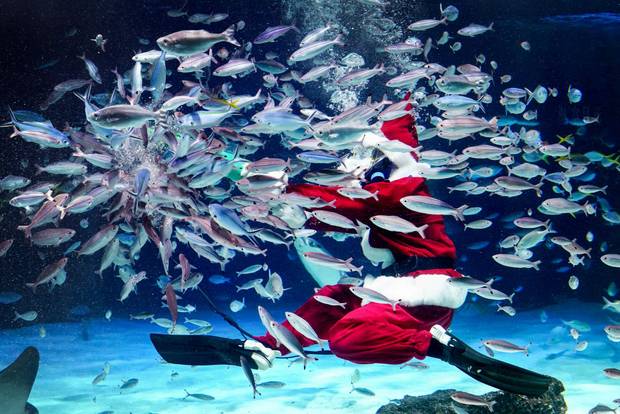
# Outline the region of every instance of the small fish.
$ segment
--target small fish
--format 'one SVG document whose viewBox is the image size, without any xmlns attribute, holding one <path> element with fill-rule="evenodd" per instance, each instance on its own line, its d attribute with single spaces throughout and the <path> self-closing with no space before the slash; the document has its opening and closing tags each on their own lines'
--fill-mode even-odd
<svg viewBox="0 0 620 414">
<path fill-rule="evenodd" d="M 269 27 L 266 29 L 255 38 L 254 44 L 261 44 L 273 42 L 280 37 L 292 30 L 299 33 L 299 29 L 292 25 L 288 26 L 284 25 L 279 25 L 281 26 Z"/>
<path fill-rule="evenodd" d="M 185 394 L 187 395 L 182 399 L 192 398 L 204 401 L 211 401 L 215 399 L 214 397 L 206 394 L 196 393 L 191 393 L 184 389 Z"/>
<path fill-rule="evenodd" d="M 353 387 L 351 391 L 352 392 L 356 392 L 363 395 L 368 396 L 375 396 L 376 394 L 371 390 L 367 388 L 361 387 Z"/>
<path fill-rule="evenodd" d="M 480 397 L 475 395 L 464 392 L 457 392 L 450 395 L 451 399 L 461 404 L 466 405 L 485 407 L 491 412 L 493 412 L 493 407 L 497 401 L 487 401 Z"/>
<path fill-rule="evenodd" d="M 38 316 L 38 313 L 35 311 L 29 311 L 21 314 L 16 311 L 14 311 L 15 317 L 12 321 L 16 321 L 20 319 L 25 321 L 30 322 L 34 321 Z"/>
<path fill-rule="evenodd" d="M 429 368 L 430 367 L 426 364 L 422 362 L 418 361 L 412 361 L 414 362 L 409 362 L 404 364 L 400 366 L 400 369 L 402 369 L 406 367 L 408 367 L 419 370 L 424 370 Z"/>
<path fill-rule="evenodd" d="M 263 382 L 256 384 L 256 387 L 266 388 L 271 389 L 276 389 L 283 388 L 286 384 L 286 383 L 279 381 L 265 381 L 267 382 Z"/>
<path fill-rule="evenodd" d="M 94 42 L 95 42 L 96 46 L 100 48 L 102 52 L 105 52 L 105 46 L 108 41 L 107 39 L 104 39 L 102 34 L 97 34 L 94 39 L 89 39 Z"/>
<path fill-rule="evenodd" d="M 238 47 L 240 46 L 239 42 L 234 38 L 235 26 L 233 25 L 221 33 L 210 33 L 204 30 L 184 30 L 172 33 L 157 39 L 158 46 L 164 51 L 173 55 L 184 56 L 190 56 L 199 53 L 205 52 L 217 43 L 224 42 L 232 44 Z"/>
<path fill-rule="evenodd" d="M 137 386 L 139 382 L 140 381 L 136 378 L 132 378 L 126 381 L 122 381 L 123 383 L 120 387 L 121 390 L 124 390 L 131 389 Z"/>
<path fill-rule="evenodd" d="M 472 23 L 466 27 L 460 29 L 456 32 L 461 36 L 472 37 L 477 36 L 493 30 L 493 22 L 488 26 L 481 25 Z"/>
<path fill-rule="evenodd" d="M 482 343 L 489 353 L 493 356 L 493 352 L 492 351 L 508 353 L 514 353 L 521 352 L 528 356 L 529 356 L 529 345 L 524 347 L 516 345 L 510 342 L 503 340 L 497 340 L 492 339 L 488 340 L 482 340 Z"/>
<path fill-rule="evenodd" d="M 86 58 L 85 52 L 80 56 L 77 57 L 83 61 L 86 67 L 88 73 L 92 80 L 99 84 L 102 84 L 102 79 L 99 71 L 96 65 L 90 59 Z"/>
<path fill-rule="evenodd" d="M 338 306 L 344 309 L 345 309 L 347 303 L 343 302 L 339 302 L 333 298 L 321 295 L 314 295 L 313 298 L 319 302 L 330 306 Z"/>
<path fill-rule="evenodd" d="M 575 276 L 573 275 L 569 277 L 568 284 L 571 290 L 575 290 L 578 288 L 579 284 L 579 279 Z"/>
<path fill-rule="evenodd" d="M 241 357 L 240 355 L 240 363 L 246 377 L 250 383 L 251 386 L 253 390 L 253 397 L 255 400 L 256 394 L 261 395 L 261 394 L 257 389 L 257 387 L 254 376 L 251 369 L 250 364 L 246 357 L 242 355 Z"/>
<path fill-rule="evenodd" d="M 390 304 L 394 312 L 396 311 L 396 305 L 401 303 L 402 299 L 392 300 L 388 298 L 382 294 L 378 292 L 368 288 L 356 286 L 353 286 L 348 289 L 355 295 L 362 299 L 362 306 L 367 303 L 371 303 Z"/>
</svg>

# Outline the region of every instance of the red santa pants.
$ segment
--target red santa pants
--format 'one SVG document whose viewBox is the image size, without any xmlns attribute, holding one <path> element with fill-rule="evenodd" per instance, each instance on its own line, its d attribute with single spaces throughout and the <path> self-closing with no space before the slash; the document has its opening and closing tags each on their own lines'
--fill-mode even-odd
<svg viewBox="0 0 620 414">
<path fill-rule="evenodd" d="M 307 321 L 314 329 L 320 338 L 328 340 L 330 348 L 334 355 L 355 363 L 366 364 L 374 363 L 401 364 L 413 358 L 424 359 L 432 337 L 429 331 L 435 323 L 447 328 L 452 320 L 453 309 L 434 306 L 419 306 L 411 308 L 396 306 L 395 312 L 390 305 L 371 303 L 361 307 L 361 299 L 350 292 L 350 285 L 330 285 L 320 289 L 316 294 L 330 297 L 346 304 L 345 308 L 322 304 L 312 297 L 294 312 Z M 442 274 L 454 277 L 461 277 L 459 273 L 451 269 L 432 269 L 410 273 L 407 277 L 414 277 L 420 274 Z M 256 339 L 274 349 L 278 349 L 284 354 L 290 352 L 282 346 L 277 348 L 275 338 L 268 333 Z M 293 333 L 304 347 L 315 343 L 297 332 L 286 320 L 282 325 Z"/>
</svg>

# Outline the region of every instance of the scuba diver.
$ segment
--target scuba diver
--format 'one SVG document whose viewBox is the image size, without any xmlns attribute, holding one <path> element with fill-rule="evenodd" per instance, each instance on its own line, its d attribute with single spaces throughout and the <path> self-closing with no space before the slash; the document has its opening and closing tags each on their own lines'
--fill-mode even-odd
<svg viewBox="0 0 620 414">
<path fill-rule="evenodd" d="M 371 229 L 364 237 L 362 248 L 366 257 L 375 263 L 383 263 L 382 276 L 365 278 L 363 286 L 399 304 L 393 308 L 390 304 L 364 301 L 351 291 L 351 285 L 341 284 L 323 286 L 294 313 L 308 322 L 320 338 L 328 341 L 330 352 L 340 358 L 359 364 L 402 364 L 414 358 L 434 357 L 453 365 L 476 380 L 505 391 L 530 396 L 538 396 L 546 392 L 553 379 L 486 356 L 474 350 L 448 331 L 454 311 L 465 302 L 467 290 L 449 281 L 463 276 L 455 269 L 456 249 L 446 233 L 442 216 L 417 213 L 405 208 L 400 201 L 404 196 L 429 196 L 424 178 L 413 176 L 420 170 L 415 153 L 388 152 L 385 159 L 368 167 L 366 176 L 370 182 L 362 187 L 377 197 L 351 199 L 340 194 L 337 187 L 303 184 L 288 185 L 287 191 L 331 203 L 334 211 Z M 242 359 L 254 369 L 268 369 L 277 356 L 288 354 L 290 350 L 279 342 L 271 331 L 262 336 L 249 336 L 244 340 L 205 336 L 151 334 L 151 340 L 166 362 L 193 365 L 210 365 L 222 364 L 242 366 Z M 369 133 L 364 136 L 364 146 L 373 147 L 394 139 L 415 148 L 418 144 L 413 115 L 383 122 L 380 133 Z M 398 216 L 424 229 L 424 237 L 415 232 L 409 234 L 387 231 L 373 224 L 371 217 L 381 214 Z M 316 343 L 301 335 L 286 321 L 278 326 L 292 334 L 303 347 Z M 342 228 L 334 228 L 311 217 L 304 227 L 325 231 L 343 232 Z M 359 159 L 343 160 L 344 167 L 351 168 Z"/>
</svg>

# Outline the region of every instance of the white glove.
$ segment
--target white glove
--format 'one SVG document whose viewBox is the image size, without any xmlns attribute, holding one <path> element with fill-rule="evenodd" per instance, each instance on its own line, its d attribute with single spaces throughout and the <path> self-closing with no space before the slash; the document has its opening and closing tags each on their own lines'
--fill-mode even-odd
<svg viewBox="0 0 620 414">
<path fill-rule="evenodd" d="M 243 348 L 247 350 L 259 351 L 252 353 L 252 358 L 257 365 L 259 370 L 265 370 L 272 367 L 273 361 L 276 357 L 282 355 L 279 351 L 268 348 L 261 343 L 255 340 L 250 339 L 243 342 Z"/>
</svg>

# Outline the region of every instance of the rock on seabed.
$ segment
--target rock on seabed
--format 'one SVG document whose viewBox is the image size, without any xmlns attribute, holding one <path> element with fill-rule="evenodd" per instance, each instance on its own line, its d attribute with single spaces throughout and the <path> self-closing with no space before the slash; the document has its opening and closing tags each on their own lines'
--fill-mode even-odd
<svg viewBox="0 0 620 414">
<path fill-rule="evenodd" d="M 527 397 L 520 395 L 501 392 L 497 391 L 484 394 L 483 398 L 488 401 L 495 400 L 496 402 L 493 408 L 493 414 L 562 414 L 567 413 L 567 406 L 562 394 L 564 387 L 562 383 L 556 380 L 551 385 L 547 393 L 540 397 Z M 414 397 L 407 395 L 402 399 L 383 406 L 376 412 L 379 414 L 455 414 L 452 405 L 463 407 L 469 414 L 487 414 L 491 411 L 484 407 L 464 406 L 453 401 L 450 396 L 458 390 L 437 390 L 432 394 Z"/>
</svg>

